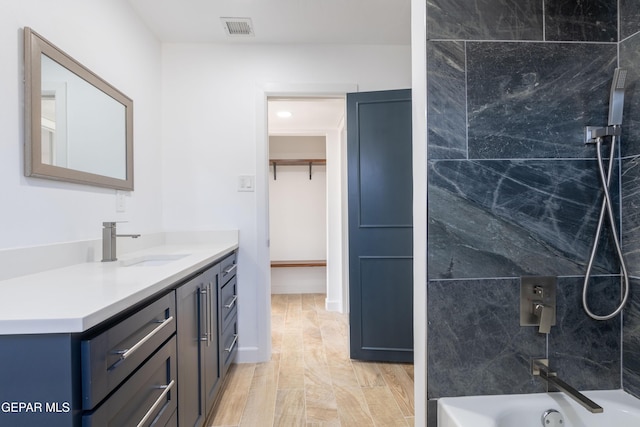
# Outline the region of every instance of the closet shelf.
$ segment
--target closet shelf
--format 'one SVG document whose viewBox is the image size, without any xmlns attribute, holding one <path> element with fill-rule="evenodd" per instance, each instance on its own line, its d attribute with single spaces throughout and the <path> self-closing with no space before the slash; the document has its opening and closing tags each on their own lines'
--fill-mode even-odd
<svg viewBox="0 0 640 427">
<path fill-rule="evenodd" d="M 312 180 L 312 165 L 326 165 L 326 159 L 270 159 L 269 162 L 273 167 L 274 177 L 275 181 L 277 176 L 276 174 L 277 166 L 303 166 L 308 165 L 309 169 L 309 179 Z"/>
<path fill-rule="evenodd" d="M 271 261 L 271 267 L 326 267 L 326 260 L 289 260 L 287 261 Z"/>
</svg>

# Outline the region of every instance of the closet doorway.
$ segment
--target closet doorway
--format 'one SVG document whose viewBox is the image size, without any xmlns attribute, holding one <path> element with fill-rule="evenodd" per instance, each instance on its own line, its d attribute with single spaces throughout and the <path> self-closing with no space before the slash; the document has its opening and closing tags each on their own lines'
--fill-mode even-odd
<svg viewBox="0 0 640 427">
<path fill-rule="evenodd" d="M 320 293 L 326 295 L 325 308 L 331 311 L 346 312 L 344 281 L 346 257 L 346 240 L 342 237 L 346 230 L 346 181 L 345 158 L 346 152 L 345 97 L 267 97 L 268 121 L 269 199 L 269 228 L 271 280 L 271 294 L 284 294 Z"/>
</svg>

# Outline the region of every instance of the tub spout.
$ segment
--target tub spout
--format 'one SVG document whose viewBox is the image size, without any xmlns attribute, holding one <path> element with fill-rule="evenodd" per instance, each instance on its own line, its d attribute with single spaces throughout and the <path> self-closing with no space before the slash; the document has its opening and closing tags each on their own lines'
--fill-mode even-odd
<svg viewBox="0 0 640 427">
<path fill-rule="evenodd" d="M 582 406 L 592 413 L 603 413 L 603 408 L 588 398 L 558 377 L 557 374 L 549 369 L 547 359 L 534 359 L 532 363 L 532 374 L 535 376 L 539 376 L 546 381 L 548 385 L 552 386 L 566 394 Z"/>
</svg>

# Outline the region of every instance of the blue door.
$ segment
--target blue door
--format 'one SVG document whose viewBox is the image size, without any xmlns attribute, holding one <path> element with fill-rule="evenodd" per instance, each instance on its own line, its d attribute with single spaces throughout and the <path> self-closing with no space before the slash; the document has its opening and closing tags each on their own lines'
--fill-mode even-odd
<svg viewBox="0 0 640 427">
<path fill-rule="evenodd" d="M 412 185 L 411 90 L 395 90 L 379 92 L 361 92 L 347 95 L 347 142 L 348 174 L 349 250 L 350 356 L 354 359 L 397 362 L 413 362 L 413 320 Z"/>
</svg>

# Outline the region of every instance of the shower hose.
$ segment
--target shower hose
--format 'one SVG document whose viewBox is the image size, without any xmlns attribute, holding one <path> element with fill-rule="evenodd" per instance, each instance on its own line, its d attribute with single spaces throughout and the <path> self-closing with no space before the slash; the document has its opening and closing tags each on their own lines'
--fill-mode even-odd
<svg viewBox="0 0 640 427">
<path fill-rule="evenodd" d="M 612 207 L 612 203 L 609 188 L 613 169 L 615 150 L 617 137 L 612 135 L 607 173 L 605 174 L 601 150 L 603 138 L 600 137 L 596 139 L 596 146 L 599 174 L 604 196 L 592 249 L 588 263 L 583 288 L 582 301 L 585 312 L 593 319 L 602 321 L 611 319 L 619 314 L 626 304 L 629 294 L 629 279 L 618 236 L 615 218 Z M 620 302 L 616 309 L 611 313 L 607 315 L 596 315 L 590 309 L 587 302 L 587 297 L 590 277 L 603 226 L 605 214 L 608 218 L 612 237 L 620 266 L 623 283 L 622 297 Z"/>
</svg>

